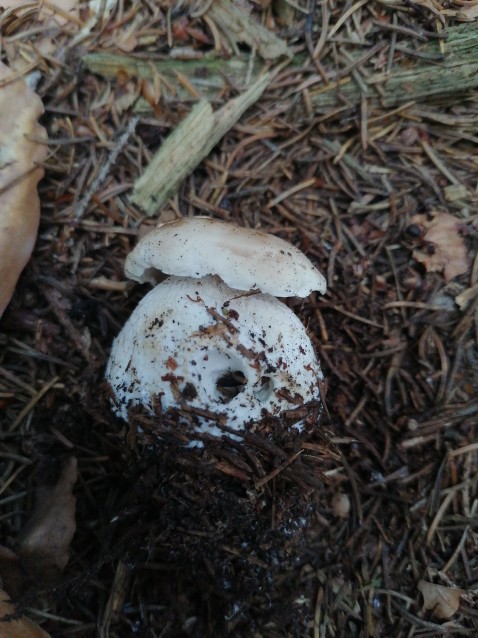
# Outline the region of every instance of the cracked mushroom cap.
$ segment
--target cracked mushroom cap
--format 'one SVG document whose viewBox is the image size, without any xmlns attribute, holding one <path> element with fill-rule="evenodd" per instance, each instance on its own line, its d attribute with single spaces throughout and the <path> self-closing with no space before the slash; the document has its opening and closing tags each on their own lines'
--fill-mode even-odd
<svg viewBox="0 0 478 638">
<path fill-rule="evenodd" d="M 169 408 L 186 408 L 209 413 L 222 418 L 228 426 L 240 432 L 246 424 L 268 415 L 274 416 L 320 398 L 319 383 L 323 377 L 311 342 L 299 318 L 284 304 L 268 294 L 247 295 L 230 288 L 216 277 L 209 276 L 201 279 L 170 277 L 149 292 L 138 305 L 114 342 L 106 373 L 114 395 L 114 410 L 119 418 L 128 419 L 128 409 L 141 405 L 152 415 L 159 409 L 165 411 Z M 218 436 L 221 432 L 215 423 L 199 415 L 197 422 L 199 430 Z"/>
<path fill-rule="evenodd" d="M 159 273 L 184 277 L 203 277 L 207 275 L 218 275 L 228 286 L 240 290 L 258 290 L 279 297 L 297 296 L 305 297 L 313 291 L 326 292 L 326 282 L 323 276 L 303 253 L 286 241 L 263 232 L 204 217 L 182 219 L 163 224 L 142 238 L 126 259 L 125 272 L 128 277 L 139 282 L 157 283 Z"/>
</svg>

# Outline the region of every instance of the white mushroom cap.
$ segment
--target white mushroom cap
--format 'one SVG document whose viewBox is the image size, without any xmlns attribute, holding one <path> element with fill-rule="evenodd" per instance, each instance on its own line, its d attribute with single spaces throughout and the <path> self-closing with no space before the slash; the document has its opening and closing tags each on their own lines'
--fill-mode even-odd
<svg viewBox="0 0 478 638">
<path fill-rule="evenodd" d="M 268 294 L 245 295 L 228 287 L 217 278 L 212 276 L 201 279 L 172 277 L 158 285 L 143 298 L 114 342 L 105 376 L 113 389 L 116 415 L 128 419 L 128 409 L 141 404 L 151 415 L 157 410 L 187 406 L 226 417 L 228 426 L 240 432 L 247 423 L 267 415 L 277 415 L 320 397 L 319 382 L 323 377 L 311 342 L 300 320 L 287 306 Z M 217 426 L 199 417 L 198 428 L 216 435 L 221 433 Z M 228 384 L 232 385 L 232 392 L 228 393 Z"/>
<path fill-rule="evenodd" d="M 279 297 L 295 296 L 305 297 L 315 290 L 323 294 L 327 288 L 325 278 L 302 252 L 284 240 L 263 232 L 204 217 L 182 219 L 161 225 L 143 238 L 127 258 L 125 268 L 126 275 L 135 281 L 157 283 L 159 271 L 165 274 L 187 277 L 201 277 L 215 273 L 230 287 L 240 290 L 258 290 Z"/>
</svg>

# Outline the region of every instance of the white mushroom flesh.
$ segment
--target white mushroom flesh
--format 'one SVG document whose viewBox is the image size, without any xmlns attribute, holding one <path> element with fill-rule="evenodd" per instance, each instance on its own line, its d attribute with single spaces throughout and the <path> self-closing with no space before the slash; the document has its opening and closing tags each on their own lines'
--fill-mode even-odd
<svg viewBox="0 0 478 638">
<path fill-rule="evenodd" d="M 241 432 L 249 423 L 268 415 L 275 415 L 320 398 L 319 385 L 322 375 L 312 344 L 300 320 L 287 306 L 268 294 L 249 294 L 230 288 L 216 277 L 209 276 L 201 279 L 172 277 L 158 285 L 143 298 L 114 342 L 106 373 L 114 394 L 114 410 L 118 416 L 127 419 L 129 409 L 141 405 L 150 414 L 173 407 L 187 407 L 225 417 L 227 426 Z M 214 435 L 222 434 L 214 422 L 204 417 L 197 417 L 197 427 Z"/>
<path fill-rule="evenodd" d="M 257 290 L 279 297 L 299 296 L 304 297 L 314 291 L 325 292 L 326 282 L 323 276 L 303 253 L 288 242 L 269 234 L 256 230 L 240 227 L 229 223 L 203 217 L 183 219 L 161 225 L 143 238 L 126 259 L 125 272 L 128 277 L 140 282 L 158 283 L 158 273 L 187 277 L 202 277 L 216 273 L 229 287 L 241 290 Z"/>
</svg>

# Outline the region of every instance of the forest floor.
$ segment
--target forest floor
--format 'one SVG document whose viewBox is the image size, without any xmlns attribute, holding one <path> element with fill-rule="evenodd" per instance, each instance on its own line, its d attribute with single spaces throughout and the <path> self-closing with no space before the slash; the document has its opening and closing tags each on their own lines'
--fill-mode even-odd
<svg viewBox="0 0 478 638">
<path fill-rule="evenodd" d="M 151 637 L 185 636 L 336 637 L 478 635 L 478 94 L 462 41 L 477 49 L 476 7 L 469 3 L 428 0 L 327 1 L 279 0 L 234 3 L 237 13 L 224 20 L 228 2 L 130 2 L 48 3 L 21 8 L 0 0 L 1 58 L 20 74 L 36 73 L 36 89 L 46 108 L 41 120 L 49 135 L 49 152 L 39 190 L 42 212 L 37 244 L 0 324 L 0 567 L 1 585 L 50 636 Z M 140 441 L 110 415 L 104 396 L 103 373 L 113 339 L 149 286 L 130 283 L 123 273 L 125 258 L 140 238 L 160 221 L 204 214 L 283 237 L 305 252 L 327 277 L 328 293 L 289 301 L 311 335 L 324 371 L 324 413 L 310 437 L 273 458 L 266 446 L 243 458 L 224 443 L 180 455 L 174 442 Z M 132 189 L 165 139 L 204 96 L 216 111 L 244 92 L 267 71 L 272 73 L 263 91 L 150 217 L 131 198 Z M 40 539 L 31 554 L 22 550 L 33 529 Z M 48 512 L 38 513 L 38 497 Z"/>
</svg>

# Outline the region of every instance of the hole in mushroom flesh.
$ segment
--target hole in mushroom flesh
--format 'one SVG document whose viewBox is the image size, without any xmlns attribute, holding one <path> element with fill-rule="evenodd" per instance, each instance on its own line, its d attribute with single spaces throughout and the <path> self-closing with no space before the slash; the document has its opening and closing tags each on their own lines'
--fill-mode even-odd
<svg viewBox="0 0 478 638">
<path fill-rule="evenodd" d="M 218 392 L 223 398 L 224 403 L 227 403 L 244 390 L 244 387 L 247 383 L 247 379 L 241 370 L 227 370 L 216 380 L 216 387 Z"/>
<path fill-rule="evenodd" d="M 266 376 L 262 376 L 259 382 L 259 387 L 254 390 L 254 396 L 260 401 L 264 402 L 268 400 L 272 393 L 274 389 L 274 383 L 272 378 Z"/>
</svg>

